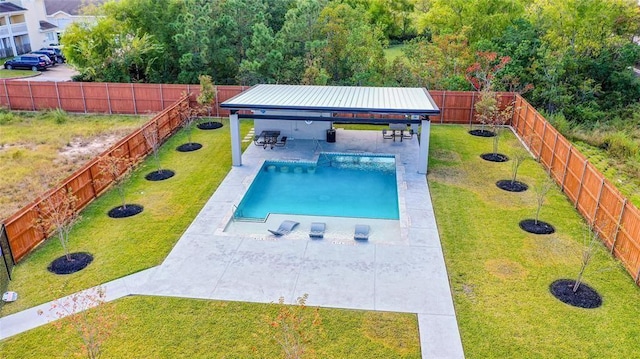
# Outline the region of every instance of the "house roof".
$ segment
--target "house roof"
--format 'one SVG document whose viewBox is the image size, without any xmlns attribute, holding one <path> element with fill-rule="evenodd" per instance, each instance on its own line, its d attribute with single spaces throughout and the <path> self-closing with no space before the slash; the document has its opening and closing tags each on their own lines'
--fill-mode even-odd
<svg viewBox="0 0 640 359">
<path fill-rule="evenodd" d="M 220 107 L 235 110 L 286 110 L 326 112 L 366 113 L 385 114 L 430 115 L 440 114 L 439 109 L 426 89 L 422 88 L 376 87 L 322 86 L 287 85 L 263 85 L 257 85 L 222 103 Z"/>
<path fill-rule="evenodd" d="M 9 2 L 3 2 L 5 1 L 1 2 L 0 3 L 0 13 L 6 13 L 15 12 L 26 11 L 26 9 Z"/>
<path fill-rule="evenodd" d="M 59 12 L 62 12 L 74 16 L 80 15 L 80 10 L 85 6 L 89 4 L 101 4 L 106 0 L 44 0 L 47 15 L 53 15 Z"/>
<path fill-rule="evenodd" d="M 46 21 L 40 20 L 39 23 L 41 32 L 42 31 L 44 31 L 53 29 L 57 28 L 57 26 L 51 23 Z"/>
</svg>

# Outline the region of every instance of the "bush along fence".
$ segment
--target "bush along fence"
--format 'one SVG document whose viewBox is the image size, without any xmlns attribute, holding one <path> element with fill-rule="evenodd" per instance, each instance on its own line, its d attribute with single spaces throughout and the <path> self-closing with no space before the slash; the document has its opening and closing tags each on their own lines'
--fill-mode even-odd
<svg viewBox="0 0 640 359">
<path fill-rule="evenodd" d="M 4 221 L 4 225 L 13 260 L 17 262 L 36 246 L 46 239 L 47 234 L 37 228 L 38 219 L 42 219 L 43 212 L 42 207 L 46 198 L 53 196 L 59 196 L 69 192 L 74 195 L 77 200 L 76 207 L 80 210 L 85 207 L 102 193 L 107 190 L 111 183 L 108 177 L 101 170 L 100 159 L 108 156 L 127 157 L 133 159 L 141 159 L 152 151 L 144 137 L 144 132 L 152 130 L 156 131 L 159 141 L 164 141 L 179 129 L 182 123 L 181 114 L 189 105 L 189 98 L 184 96 L 177 100 L 174 104 L 158 114 L 140 128 L 122 139 L 100 155 L 89 162 L 64 180 L 59 186 L 48 191 L 33 202 L 26 206 Z M 122 168 L 121 174 L 125 172 L 127 168 Z"/>
<path fill-rule="evenodd" d="M 640 284 L 640 211 L 624 197 L 616 187 L 612 184 L 576 149 L 529 104 L 519 94 L 516 98 L 512 127 L 523 140 L 537 159 L 544 167 L 584 218 L 598 233 L 601 239 L 613 255 L 621 261 L 636 283 Z"/>
</svg>

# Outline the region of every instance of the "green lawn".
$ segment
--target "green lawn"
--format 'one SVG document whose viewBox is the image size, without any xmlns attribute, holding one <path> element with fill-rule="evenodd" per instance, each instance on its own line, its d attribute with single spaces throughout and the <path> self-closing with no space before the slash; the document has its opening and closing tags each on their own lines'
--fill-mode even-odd
<svg viewBox="0 0 640 359">
<path fill-rule="evenodd" d="M 82 212 L 82 220 L 73 228 L 69 244 L 71 252 L 84 251 L 94 254 L 94 261 L 88 268 L 72 275 L 56 276 L 47 271 L 48 264 L 63 253 L 58 240 L 54 238 L 47 241 L 15 267 L 9 289 L 20 293 L 20 300 L 0 308 L 2 315 L 14 313 L 71 293 L 158 265 L 166 256 L 184 231 L 226 175 L 231 166 L 229 123 L 224 121 L 226 127 L 213 131 L 193 130 L 193 141 L 204 144 L 200 151 L 184 153 L 175 151 L 175 147 L 187 141 L 185 133 L 181 132 L 171 138 L 161 149 L 163 167 L 174 170 L 177 174 L 167 181 L 151 182 L 144 179 L 144 175 L 156 169 L 150 161 L 144 162 L 134 174 L 126 187 L 127 202 L 143 205 L 145 209 L 139 216 L 123 219 L 110 219 L 105 212 L 120 204 L 116 191 L 111 191 L 94 202 Z M 244 135 L 252 126 L 252 122 L 242 121 L 241 130 Z"/>
<path fill-rule="evenodd" d="M 29 70 L 8 70 L 3 68 L 5 67 L 0 67 L 0 78 L 16 78 L 33 76 L 39 73 L 40 72 L 36 72 Z M 0 66 L 5 63 L 3 62 L 5 61 L 0 61 Z"/>
<path fill-rule="evenodd" d="M 116 312 L 124 315 L 112 329 L 113 335 L 104 343 L 104 358 L 282 358 L 281 349 L 274 339 L 280 332 L 269 325 L 278 312 L 278 305 L 198 300 L 177 298 L 139 297 L 128 297 L 106 305 L 114 307 Z M 421 358 L 416 315 L 321 308 L 320 313 L 321 323 L 319 332 L 307 347 L 314 354 L 304 357 L 323 358 Z M 68 358 L 78 352 L 81 344 L 79 337 L 68 326 L 58 331 L 50 324 L 16 336 L 0 342 L 3 358 Z"/>
<path fill-rule="evenodd" d="M 575 279 L 580 267 L 579 258 L 584 231 L 581 218 L 565 196 L 555 187 L 548 196 L 540 217 L 557 228 L 555 235 L 539 236 L 525 233 L 517 227 L 520 220 L 533 217 L 536 208 L 534 192 L 512 193 L 501 191 L 494 184 L 497 180 L 510 178 L 510 163 L 492 163 L 482 160 L 478 155 L 491 151 L 491 140 L 468 135 L 464 126 L 432 126 L 430 160 L 428 179 L 450 279 L 464 348 L 468 358 L 522 358 L 526 357 L 609 358 L 624 358 L 637 357 L 637 339 L 640 334 L 636 319 L 640 316 L 640 292 L 630 277 L 617 262 L 611 259 L 602 245 L 585 273 L 585 281 L 603 296 L 603 306 L 597 309 L 578 309 L 562 303 L 549 294 L 549 285 L 558 278 Z M 518 179 L 532 186 L 546 176 L 541 166 L 532 160 L 522 166 Z M 501 140 L 500 151 L 510 155 L 519 144 L 510 132 Z"/>
</svg>

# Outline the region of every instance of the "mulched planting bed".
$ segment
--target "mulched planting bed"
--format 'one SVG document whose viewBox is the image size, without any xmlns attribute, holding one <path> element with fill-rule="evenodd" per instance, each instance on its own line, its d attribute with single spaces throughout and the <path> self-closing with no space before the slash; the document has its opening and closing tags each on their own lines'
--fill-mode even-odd
<svg viewBox="0 0 640 359">
<path fill-rule="evenodd" d="M 135 204 L 127 204 L 126 207 L 120 206 L 113 208 L 108 212 L 108 216 L 112 218 L 124 218 L 133 216 L 138 214 L 142 212 L 144 208 L 143 206 Z"/>
<path fill-rule="evenodd" d="M 481 130 L 475 129 L 477 130 L 470 130 L 468 133 L 474 136 L 483 137 L 494 137 L 496 134 L 494 132 L 487 130 Z"/>
<path fill-rule="evenodd" d="M 573 287 L 575 283 L 575 280 L 565 279 L 555 280 L 550 286 L 549 290 L 556 298 L 564 303 L 577 307 L 589 309 L 597 308 L 602 305 L 602 298 L 598 292 L 582 282 L 575 293 L 573 291 Z"/>
<path fill-rule="evenodd" d="M 161 169 L 163 170 L 158 170 L 148 173 L 144 178 L 150 181 L 160 181 L 168 179 L 174 176 L 175 172 L 171 170 L 165 169 Z"/>
<path fill-rule="evenodd" d="M 211 121 L 207 122 L 204 122 L 197 125 L 197 128 L 203 130 L 212 130 L 217 129 L 223 127 L 223 124 L 219 122 Z"/>
<path fill-rule="evenodd" d="M 501 180 L 496 182 L 496 186 L 501 189 L 506 191 L 513 192 L 522 192 L 527 190 L 528 189 L 528 185 L 519 181 L 503 180 Z"/>
<path fill-rule="evenodd" d="M 486 153 L 479 156 L 482 158 L 487 161 L 494 162 L 505 162 L 509 160 L 508 156 L 498 153 Z"/>
<path fill-rule="evenodd" d="M 93 256 L 89 253 L 83 252 L 70 253 L 71 260 L 67 260 L 67 256 L 62 256 L 58 258 L 51 262 L 47 269 L 51 272 L 55 274 L 61 275 L 70 274 L 77 272 L 85 268 L 93 261 Z"/>
<path fill-rule="evenodd" d="M 177 147 L 176 150 L 180 152 L 190 152 L 198 150 L 202 148 L 202 144 L 198 143 L 185 143 L 187 144 L 183 144 Z"/>
<path fill-rule="evenodd" d="M 550 224 L 543 221 L 538 220 L 537 222 L 533 219 L 526 219 L 519 222 L 520 228 L 527 232 L 534 234 L 551 234 L 555 232 L 555 228 Z"/>
</svg>

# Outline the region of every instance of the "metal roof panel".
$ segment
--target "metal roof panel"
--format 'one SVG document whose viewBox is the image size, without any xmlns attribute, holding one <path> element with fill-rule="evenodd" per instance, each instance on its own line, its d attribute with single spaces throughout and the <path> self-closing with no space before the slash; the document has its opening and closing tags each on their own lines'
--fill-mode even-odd
<svg viewBox="0 0 640 359">
<path fill-rule="evenodd" d="M 240 110 L 242 109 L 255 110 L 265 109 L 340 112 L 360 112 L 410 114 L 421 114 L 430 115 L 437 114 L 441 112 L 425 88 L 379 87 L 323 86 L 287 85 L 257 85 L 222 103 L 221 108 Z"/>
</svg>

